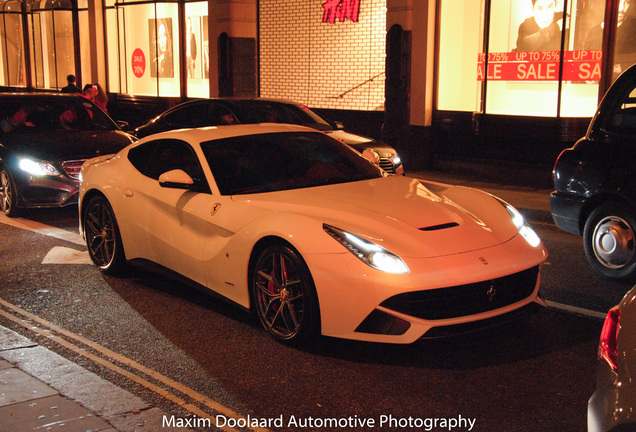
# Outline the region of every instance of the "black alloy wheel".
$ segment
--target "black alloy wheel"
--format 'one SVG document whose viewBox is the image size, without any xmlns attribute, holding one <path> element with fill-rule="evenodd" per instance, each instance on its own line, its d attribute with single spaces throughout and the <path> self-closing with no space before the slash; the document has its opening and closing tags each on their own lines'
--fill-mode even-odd
<svg viewBox="0 0 636 432">
<path fill-rule="evenodd" d="M 636 221 L 631 211 L 626 207 L 617 203 L 610 202 L 602 205 L 592 212 L 586 222 L 584 230 L 584 245 L 587 258 L 593 269 L 600 275 L 608 279 L 620 281 L 633 281 L 636 276 Z"/>
<path fill-rule="evenodd" d="M 262 324 L 271 336 L 280 341 L 293 342 L 300 342 L 309 340 L 318 334 L 320 325 L 318 301 L 313 281 L 308 268 L 297 252 L 284 245 L 275 245 L 267 248 L 260 254 L 256 262 L 251 284 L 252 293 L 256 312 Z"/>
<path fill-rule="evenodd" d="M 111 206 L 105 198 L 101 196 L 97 196 L 90 199 L 85 211 L 83 225 L 85 238 L 91 260 L 103 273 L 112 275 L 121 273 L 125 266 L 125 258 L 123 246 L 115 216 Z"/>
<path fill-rule="evenodd" d="M 11 176 L 6 169 L 0 169 L 0 209 L 7 217 L 14 217 L 18 216 L 20 212 L 17 206 L 17 192 Z"/>
</svg>

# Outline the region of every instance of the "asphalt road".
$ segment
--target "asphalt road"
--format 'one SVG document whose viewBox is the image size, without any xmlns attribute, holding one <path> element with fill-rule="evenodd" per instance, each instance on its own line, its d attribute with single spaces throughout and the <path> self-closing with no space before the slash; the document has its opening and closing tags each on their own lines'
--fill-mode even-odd
<svg viewBox="0 0 636 432">
<path fill-rule="evenodd" d="M 25 219 L 10 220 L 0 215 L 0 298 L 16 317 L 31 314 L 39 319 L 28 328 L 0 316 L 0 324 L 28 337 L 135 394 L 178 419 L 195 419 L 204 413 L 230 419 L 234 413 L 262 423 L 248 430 L 383 430 L 585 431 L 587 400 L 594 390 L 597 344 L 604 313 L 621 298 L 629 286 L 608 283 L 595 276 L 585 262 L 580 240 L 540 220 L 534 224 L 551 253 L 543 272 L 542 293 L 552 306 L 524 319 L 496 329 L 447 339 L 421 341 L 405 346 L 364 343 L 322 338 L 310 346 L 291 348 L 271 340 L 249 314 L 184 285 L 155 274 L 135 269 L 123 278 L 105 277 L 85 261 L 85 247 L 76 241 L 76 220 L 73 208 L 31 213 Z M 99 364 L 81 352 L 87 350 L 104 360 Z M 64 346 L 48 335 L 63 337 L 69 343 Z M 148 426 L 143 430 L 171 430 Z M 124 375 L 109 363 L 127 371 Z M 32 328 L 43 330 L 39 335 Z"/>
</svg>

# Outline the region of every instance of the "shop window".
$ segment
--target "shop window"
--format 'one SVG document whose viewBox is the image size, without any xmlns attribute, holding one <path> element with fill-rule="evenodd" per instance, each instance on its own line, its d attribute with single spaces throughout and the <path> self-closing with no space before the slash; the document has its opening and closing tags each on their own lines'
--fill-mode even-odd
<svg viewBox="0 0 636 432">
<path fill-rule="evenodd" d="M 603 35 L 609 32 L 603 30 L 607 7 L 618 7 L 617 28 L 607 46 L 613 49 L 615 63 L 614 76 L 636 60 L 632 54 L 636 49 L 636 6 L 630 7 L 630 0 L 621 0 L 619 5 L 601 0 L 485 0 L 478 2 L 467 0 L 440 0 L 438 109 L 445 110 L 470 111 L 494 114 L 557 117 L 592 117 L 597 106 L 603 67 Z"/>
<path fill-rule="evenodd" d="M 92 54 L 91 40 L 92 36 L 90 30 L 89 14 L 87 8 L 82 9 L 79 9 L 78 13 L 79 25 L 79 37 L 80 57 L 82 61 L 80 65 L 81 75 L 83 82 L 78 82 L 78 85 L 82 85 L 89 83 L 89 77 L 93 76 L 91 68 L 94 66 L 90 60 L 95 57 Z M 73 73 L 73 71 L 69 71 L 67 73 Z M 80 0 L 80 8 L 82 7 L 81 2 Z M 105 85 L 105 83 L 101 83 L 100 85 Z"/>
<path fill-rule="evenodd" d="M 614 68 L 613 72 L 615 77 L 632 65 L 636 63 L 636 0 L 620 0 L 617 13 L 617 23 L 615 36 L 616 40 L 614 55 Z"/>
<path fill-rule="evenodd" d="M 210 97 L 209 80 L 208 1 L 166 2 L 153 2 L 132 0 L 106 0 L 105 5 L 107 40 L 116 42 L 107 44 L 109 75 L 109 89 L 114 92 L 139 96 L 181 97 L 181 71 L 179 51 L 179 35 L 184 34 L 186 97 Z M 185 19 L 183 23 L 179 22 L 178 7 L 184 7 Z"/>
<path fill-rule="evenodd" d="M 114 8 L 110 8 L 106 10 L 107 38 L 118 42 L 112 47 L 109 46 L 110 84 L 111 91 L 117 90 L 121 93 L 145 96 L 180 97 L 179 32 L 178 5 L 173 2 L 152 3 L 128 1 L 114 4 Z"/>
<path fill-rule="evenodd" d="M 491 7 L 488 47 L 488 68 L 485 70 L 485 52 L 480 56 L 478 80 L 487 82 L 485 112 L 489 114 L 505 114 L 555 117 L 557 113 L 559 82 L 559 54 L 563 36 L 567 37 L 568 32 L 563 33 L 563 12 L 557 9 L 555 0 L 492 0 Z"/>
<path fill-rule="evenodd" d="M 0 71 L 0 85 L 21 87 L 26 86 L 25 53 L 23 33 L 23 26 L 22 15 L 20 14 L 21 6 L 18 1 L 9 1 L 0 5 L 1 16 L 0 25 L 0 55 L 2 67 Z"/>
<path fill-rule="evenodd" d="M 186 18 L 185 33 L 186 40 L 185 47 L 185 52 L 187 76 L 187 87 L 186 89 L 188 97 L 209 97 L 210 93 L 209 82 L 209 60 L 208 55 L 209 51 L 208 30 L 208 1 L 201 1 L 199 2 L 189 2 L 185 4 L 185 14 Z"/>
<path fill-rule="evenodd" d="M 51 89 L 60 89 L 66 85 L 66 76 L 75 71 L 75 58 L 73 32 L 72 4 L 70 0 L 48 1 L 29 1 L 29 38 L 31 45 L 31 62 L 33 74 L 33 83 L 34 88 Z"/>
<path fill-rule="evenodd" d="M 467 0 L 446 0 L 441 2 L 441 15 L 439 42 L 438 109 L 442 110 L 474 112 L 478 110 L 481 98 L 481 87 L 477 77 L 476 61 L 481 48 L 482 33 L 483 1 Z"/>
</svg>

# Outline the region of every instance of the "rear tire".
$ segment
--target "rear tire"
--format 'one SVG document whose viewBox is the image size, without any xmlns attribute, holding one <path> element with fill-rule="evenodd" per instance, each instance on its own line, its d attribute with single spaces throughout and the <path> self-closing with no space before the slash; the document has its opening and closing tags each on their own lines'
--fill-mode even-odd
<svg viewBox="0 0 636 432">
<path fill-rule="evenodd" d="M 86 208 L 83 219 L 84 234 L 90 258 L 93 262 L 103 273 L 111 275 L 121 274 L 126 267 L 126 263 L 123 245 L 114 213 L 111 206 L 105 198 L 101 196 L 97 196 L 90 199 Z"/>
</svg>

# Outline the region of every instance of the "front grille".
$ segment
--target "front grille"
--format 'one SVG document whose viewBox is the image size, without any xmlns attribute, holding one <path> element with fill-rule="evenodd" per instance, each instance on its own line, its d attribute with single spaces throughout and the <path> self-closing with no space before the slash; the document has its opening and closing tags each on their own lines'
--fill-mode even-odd
<svg viewBox="0 0 636 432">
<path fill-rule="evenodd" d="M 378 165 L 384 170 L 389 173 L 395 174 L 395 171 L 394 166 L 392 162 L 389 158 L 380 158 Z"/>
<path fill-rule="evenodd" d="M 83 160 L 78 160 L 66 161 L 62 163 L 63 170 L 69 177 L 78 181 L 80 172 L 82 166 L 86 159 Z"/>
<path fill-rule="evenodd" d="M 493 280 L 458 286 L 399 294 L 388 299 L 381 303 L 383 307 L 418 318 L 430 320 L 446 319 L 472 315 L 497 309 L 522 300 L 531 295 L 535 288 L 539 273 L 539 267 L 533 268 L 508 276 Z"/>
</svg>

